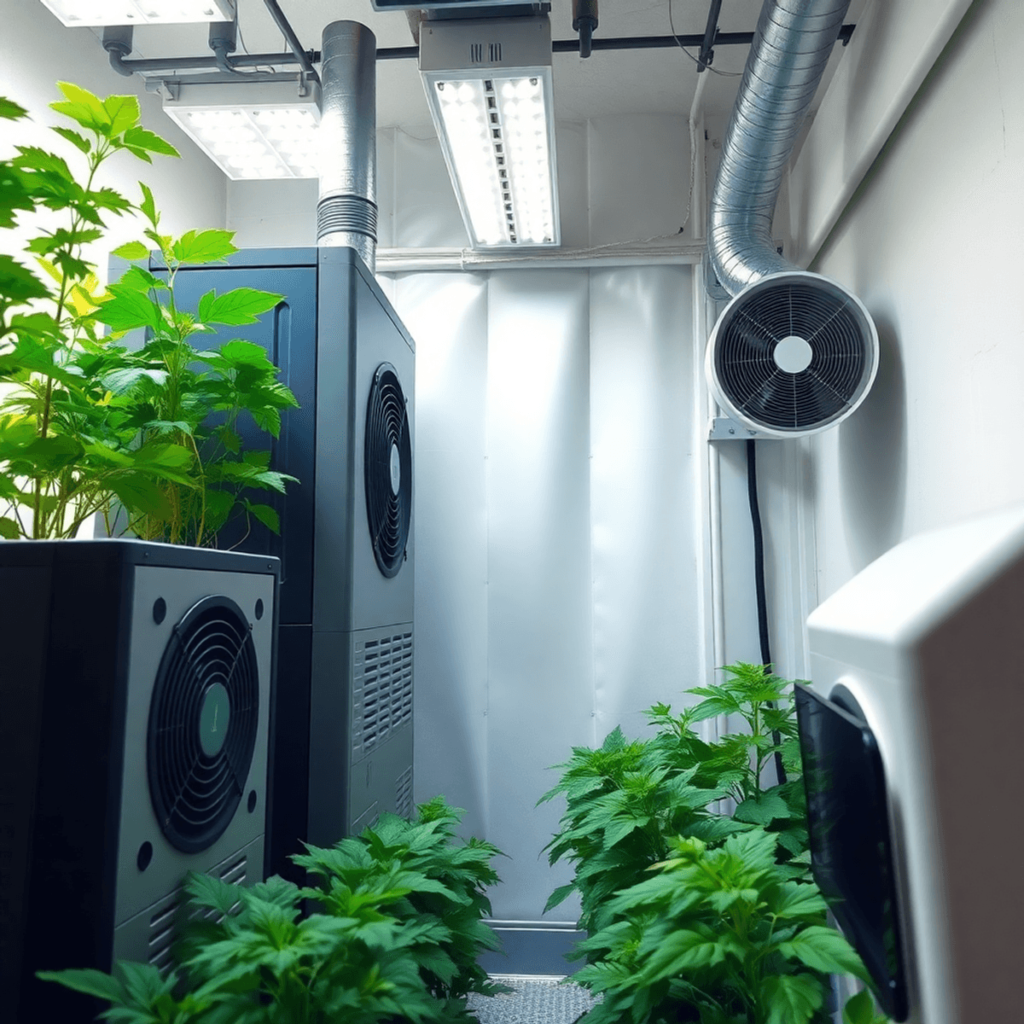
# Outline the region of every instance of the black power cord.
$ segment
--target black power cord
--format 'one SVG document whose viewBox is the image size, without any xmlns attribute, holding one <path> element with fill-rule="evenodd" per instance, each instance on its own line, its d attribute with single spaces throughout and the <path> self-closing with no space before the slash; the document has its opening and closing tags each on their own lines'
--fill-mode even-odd
<svg viewBox="0 0 1024 1024">
<path fill-rule="evenodd" d="M 749 438 L 746 442 L 748 493 L 748 497 L 753 534 L 754 552 L 755 586 L 761 658 L 767 675 L 773 671 L 770 645 L 765 577 L 763 532 L 759 508 L 756 467 L 756 442 Z M 774 760 L 779 783 L 785 783 L 787 779 L 780 751 L 776 750 Z M 779 730 L 773 730 L 773 739 L 777 747 L 782 744 Z M 769 705 L 774 708 L 774 702 Z"/>
</svg>

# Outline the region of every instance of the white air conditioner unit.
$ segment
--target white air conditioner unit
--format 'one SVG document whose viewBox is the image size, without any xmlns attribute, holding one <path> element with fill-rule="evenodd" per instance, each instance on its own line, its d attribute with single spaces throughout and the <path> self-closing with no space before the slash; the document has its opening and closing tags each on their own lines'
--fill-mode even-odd
<svg viewBox="0 0 1024 1024">
<path fill-rule="evenodd" d="M 815 873 L 848 930 L 848 936 L 876 968 L 876 984 L 883 995 L 905 993 L 904 1013 L 892 1017 L 921 1024 L 969 1024 L 1020 1019 L 1021 922 L 1024 918 L 1024 820 L 1020 812 L 1020 735 L 1024 714 L 1024 627 L 1024 507 L 914 537 L 886 553 L 819 606 L 808 620 L 815 708 L 801 719 Z M 871 827 L 880 838 L 856 864 L 847 847 L 861 843 L 862 827 L 846 843 L 837 837 L 874 802 L 881 809 Z M 838 738 L 852 730 L 862 737 L 837 758 Z M 891 835 L 891 897 L 884 847 L 886 831 Z M 873 769 L 864 750 L 873 744 L 879 753 Z M 852 759 L 866 770 L 850 771 Z"/>
</svg>

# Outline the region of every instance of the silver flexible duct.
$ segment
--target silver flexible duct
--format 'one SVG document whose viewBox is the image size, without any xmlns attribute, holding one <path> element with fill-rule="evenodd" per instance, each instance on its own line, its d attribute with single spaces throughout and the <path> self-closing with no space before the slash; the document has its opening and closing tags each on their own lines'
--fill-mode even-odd
<svg viewBox="0 0 1024 1024">
<path fill-rule="evenodd" d="M 318 209 L 318 245 L 323 246 L 347 246 L 355 249 L 372 272 L 375 267 L 377 228 L 375 123 L 376 43 L 373 33 L 363 25 L 348 21 L 337 21 L 326 26 L 323 32 L 321 73 L 322 111 L 320 130 L 321 169 Z"/>
<path fill-rule="evenodd" d="M 785 169 L 846 14 L 850 0 L 765 0 L 738 94 L 722 144 L 722 157 L 710 204 L 708 228 L 708 251 L 713 269 L 723 287 L 733 296 L 764 276 L 797 269 L 776 252 L 771 233 L 772 218 Z"/>
</svg>

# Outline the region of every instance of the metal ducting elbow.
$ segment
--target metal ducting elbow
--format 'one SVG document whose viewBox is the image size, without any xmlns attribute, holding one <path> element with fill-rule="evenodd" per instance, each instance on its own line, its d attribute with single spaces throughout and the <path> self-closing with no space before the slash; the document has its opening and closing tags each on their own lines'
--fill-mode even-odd
<svg viewBox="0 0 1024 1024">
<path fill-rule="evenodd" d="M 375 269 L 377 233 L 375 119 L 376 97 L 376 42 L 373 33 L 363 25 L 349 21 L 337 21 L 326 26 L 322 35 L 320 152 L 321 162 L 317 225 L 318 246 L 347 246 L 355 249 L 371 271 Z"/>
<path fill-rule="evenodd" d="M 782 437 L 807 434 L 833 426 L 854 411 L 867 394 L 877 370 L 878 342 L 874 324 L 862 303 L 839 285 L 819 275 L 803 271 L 777 253 L 771 231 L 774 210 L 787 165 L 844 20 L 851 0 L 765 0 L 732 114 L 723 139 L 721 163 L 711 197 L 708 221 L 708 255 L 711 268 L 732 299 L 715 325 L 706 352 L 706 373 L 713 395 L 731 417 L 769 436 Z"/>
</svg>

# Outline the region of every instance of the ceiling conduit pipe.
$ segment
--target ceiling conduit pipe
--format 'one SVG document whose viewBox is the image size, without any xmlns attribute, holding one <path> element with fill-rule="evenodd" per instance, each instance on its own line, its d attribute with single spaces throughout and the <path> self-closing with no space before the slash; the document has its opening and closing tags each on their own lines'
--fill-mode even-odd
<svg viewBox="0 0 1024 1024">
<path fill-rule="evenodd" d="M 375 120 L 376 42 L 373 33 L 363 25 L 349 21 L 337 21 L 326 26 L 322 37 L 320 146 L 321 164 L 317 224 L 318 246 L 347 246 L 355 249 L 372 273 L 375 267 L 377 233 Z"/>
<path fill-rule="evenodd" d="M 841 29 L 851 0 L 765 0 L 734 106 L 723 138 L 721 161 L 709 204 L 707 248 L 709 268 L 732 299 L 716 323 L 707 347 L 705 369 L 711 391 L 728 416 L 765 436 L 784 437 L 813 433 L 839 423 L 860 405 L 874 380 L 878 362 L 878 337 L 872 319 L 859 299 L 837 283 L 800 269 L 777 252 L 771 229 L 775 206 L 792 152 Z"/>
<path fill-rule="evenodd" d="M 722 286 L 732 295 L 768 274 L 797 269 L 777 253 L 771 231 L 774 210 L 787 166 L 810 105 L 840 31 L 850 0 L 765 0 L 735 104 L 722 144 L 721 164 L 710 201 L 708 246 L 712 267 Z"/>
</svg>

